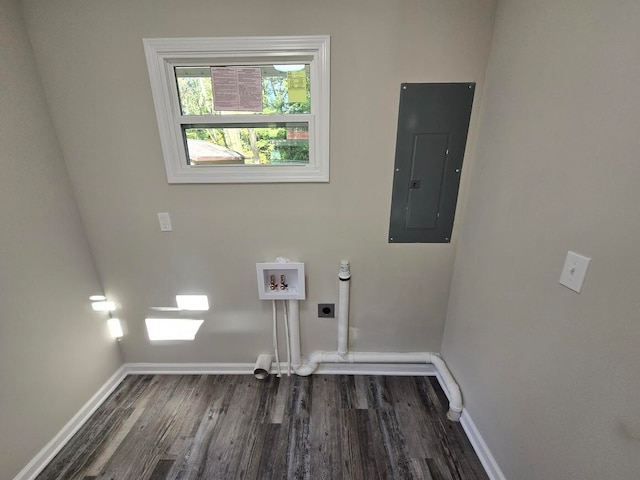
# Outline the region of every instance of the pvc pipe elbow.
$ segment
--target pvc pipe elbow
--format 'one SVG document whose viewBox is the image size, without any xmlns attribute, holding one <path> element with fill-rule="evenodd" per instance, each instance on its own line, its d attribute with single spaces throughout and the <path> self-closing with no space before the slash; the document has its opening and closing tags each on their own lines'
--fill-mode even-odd
<svg viewBox="0 0 640 480">
<path fill-rule="evenodd" d="M 455 410 L 451 407 L 447 413 L 447 418 L 452 421 L 459 422 L 462 412 L 460 411 Z"/>
<path fill-rule="evenodd" d="M 318 365 L 316 362 L 316 364 L 310 363 L 306 363 L 308 364 L 297 365 L 299 366 L 293 365 L 292 366 L 292 367 L 295 373 L 300 376 L 310 376 L 317 369 Z"/>
<path fill-rule="evenodd" d="M 460 389 L 458 385 L 453 378 L 443 359 L 437 354 L 434 353 L 429 356 L 431 357 L 430 362 L 436 367 L 449 391 L 450 396 L 449 411 L 447 414 L 447 418 L 454 421 L 459 421 L 463 409 L 462 404 L 462 397 Z"/>
</svg>

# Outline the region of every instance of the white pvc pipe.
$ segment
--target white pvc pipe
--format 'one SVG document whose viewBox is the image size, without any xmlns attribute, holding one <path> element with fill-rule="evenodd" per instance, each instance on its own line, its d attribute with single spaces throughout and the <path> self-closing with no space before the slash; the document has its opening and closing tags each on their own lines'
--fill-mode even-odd
<svg viewBox="0 0 640 480">
<path fill-rule="evenodd" d="M 285 328 L 285 333 L 287 345 L 287 376 L 291 376 L 291 359 L 290 346 L 291 342 L 290 339 L 290 335 L 288 321 L 288 306 L 286 301 L 283 301 L 284 322 Z"/>
<path fill-rule="evenodd" d="M 290 344 L 292 367 L 294 372 L 298 373 L 297 369 L 301 367 L 300 342 L 299 308 L 298 300 L 289 300 L 289 316 Z"/>
<path fill-rule="evenodd" d="M 463 410 L 462 403 L 462 395 L 459 386 L 450 372 L 443 359 L 439 355 L 434 353 L 435 354 L 431 354 L 431 362 L 439 373 L 449 392 L 450 396 L 449 410 L 447 416 L 450 420 L 459 421 Z"/>
<path fill-rule="evenodd" d="M 276 301 L 272 300 L 273 324 L 273 344 L 278 374 L 276 375 L 281 378 L 281 368 L 279 358 L 278 340 L 277 327 L 277 318 Z"/>
<path fill-rule="evenodd" d="M 440 375 L 450 395 L 449 404 L 449 409 L 447 416 L 450 420 L 459 421 L 463 409 L 461 393 L 458 385 L 453 378 L 445 363 L 439 355 L 430 352 L 400 353 L 360 352 L 352 352 L 344 355 L 334 352 L 315 351 L 310 355 L 308 363 L 293 367 L 297 375 L 306 376 L 310 375 L 323 363 L 378 363 L 389 364 L 393 363 L 406 364 L 432 364 Z"/>
<path fill-rule="evenodd" d="M 254 369 L 254 376 L 258 379 L 266 379 L 269 374 L 271 367 L 272 362 L 272 358 L 270 354 L 260 354 L 257 359 Z"/>
<path fill-rule="evenodd" d="M 340 265 L 339 280 L 339 294 L 338 317 L 338 344 L 337 351 L 340 355 L 344 355 L 348 353 L 349 315 L 349 302 L 350 280 L 351 279 L 349 262 L 346 260 L 342 260 Z"/>
<path fill-rule="evenodd" d="M 462 411 L 462 398 L 460 389 L 441 357 L 437 354 L 428 352 L 403 353 L 353 352 L 342 355 L 338 352 L 332 352 L 314 351 L 309 357 L 309 361 L 304 365 L 301 360 L 300 349 L 300 330 L 299 307 L 297 300 L 289 300 L 290 311 L 288 321 L 290 333 L 290 344 L 292 367 L 295 373 L 302 376 L 311 375 L 321 363 L 400 363 L 433 364 L 450 394 L 449 409 L 447 416 L 450 420 L 459 421 Z"/>
<path fill-rule="evenodd" d="M 336 352 L 328 352 L 316 351 L 311 354 L 305 372 L 311 370 L 310 374 L 322 363 L 376 363 L 423 364 L 431 364 L 436 368 L 448 390 L 450 397 L 450 408 L 447 415 L 450 420 L 458 421 L 462 411 L 462 399 L 460 390 L 444 361 L 438 354 L 427 352 L 399 353 L 361 352 L 352 352 L 345 355 L 341 355 Z"/>
</svg>

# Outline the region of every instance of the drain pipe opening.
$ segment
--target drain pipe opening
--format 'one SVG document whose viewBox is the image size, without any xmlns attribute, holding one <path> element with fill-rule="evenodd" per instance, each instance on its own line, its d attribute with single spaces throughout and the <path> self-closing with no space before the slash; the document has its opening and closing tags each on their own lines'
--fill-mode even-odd
<svg viewBox="0 0 640 480">
<path fill-rule="evenodd" d="M 271 354 L 260 354 L 257 359 L 254 369 L 253 373 L 256 379 L 263 380 L 267 378 L 271 369 L 272 359 Z"/>
</svg>

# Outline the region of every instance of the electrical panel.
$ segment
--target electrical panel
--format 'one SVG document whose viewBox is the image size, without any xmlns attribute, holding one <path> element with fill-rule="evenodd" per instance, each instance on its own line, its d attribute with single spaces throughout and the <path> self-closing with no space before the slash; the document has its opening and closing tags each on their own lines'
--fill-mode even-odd
<svg viewBox="0 0 640 480">
<path fill-rule="evenodd" d="M 405 83 L 401 85 L 389 237 L 389 243 L 450 243 L 460 179 L 475 88 L 475 83 Z"/>
</svg>

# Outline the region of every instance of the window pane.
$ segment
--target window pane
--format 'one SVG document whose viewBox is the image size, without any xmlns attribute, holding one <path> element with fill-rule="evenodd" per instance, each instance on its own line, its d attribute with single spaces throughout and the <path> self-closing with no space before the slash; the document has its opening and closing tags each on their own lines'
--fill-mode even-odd
<svg viewBox="0 0 640 480">
<path fill-rule="evenodd" d="M 300 65 L 257 65 L 235 66 L 213 66 L 218 83 L 212 81 L 212 66 L 175 67 L 175 72 L 182 115 L 219 115 L 227 113 L 262 114 L 291 114 L 311 112 L 310 89 L 310 64 Z M 255 80 L 261 97 L 261 107 L 259 99 L 257 106 L 243 108 L 243 94 L 254 85 Z M 248 79 L 242 73 L 256 68 L 256 75 Z M 239 107 L 231 107 L 234 94 L 240 99 Z M 219 85 L 219 94 L 216 100 L 214 83 Z M 250 108 L 256 111 L 246 111 Z"/>
<path fill-rule="evenodd" d="M 183 68 L 175 68 L 181 111 L 182 115 L 202 115 L 213 114 L 212 89 L 212 84 L 210 74 L 210 69 L 207 67 L 193 67 Z"/>
<path fill-rule="evenodd" d="M 188 150 L 188 164 L 193 165 L 218 165 L 241 164 L 249 165 L 264 164 L 309 164 L 309 131 L 308 124 L 304 122 L 288 122 L 284 123 L 269 124 L 265 123 L 237 125 L 218 125 L 214 127 L 207 125 L 189 125 L 183 126 L 183 136 Z"/>
</svg>

